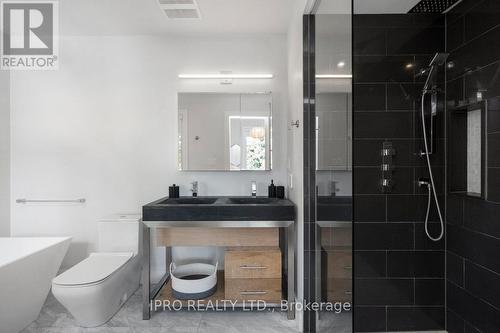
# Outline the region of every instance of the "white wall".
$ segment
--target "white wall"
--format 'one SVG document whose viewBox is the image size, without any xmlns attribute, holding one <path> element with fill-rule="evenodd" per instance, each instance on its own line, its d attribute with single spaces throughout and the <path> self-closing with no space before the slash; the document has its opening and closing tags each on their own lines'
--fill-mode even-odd
<svg viewBox="0 0 500 333">
<path fill-rule="evenodd" d="M 286 36 L 272 36 L 256 38 L 187 38 L 177 39 L 146 36 L 130 37 L 70 37 L 61 39 L 60 70 L 51 72 L 17 72 L 12 74 L 12 234 L 17 235 L 70 235 L 75 238 L 63 265 L 68 266 L 82 259 L 95 248 L 97 235 L 96 222 L 100 217 L 117 212 L 139 212 L 143 205 L 168 194 L 168 186 L 173 183 L 181 184 L 181 195 L 189 195 L 189 183 L 194 180 L 200 181 L 200 195 L 250 195 L 250 180 L 257 180 L 259 195 L 265 195 L 271 178 L 277 183 L 286 184 L 287 91 Z M 250 92 L 272 90 L 274 103 L 274 170 L 270 172 L 177 172 L 177 92 L 216 91 Z M 268 72 L 276 75 L 272 80 L 235 81 L 232 86 L 220 85 L 217 81 L 193 80 L 178 80 L 177 73 L 218 72 L 222 70 L 245 73 Z M 81 197 L 88 199 L 85 205 L 19 205 L 14 202 L 16 198 L 57 198 L 68 199 Z M 292 193 L 296 199 L 298 188 Z"/>
<path fill-rule="evenodd" d="M 10 236 L 10 75 L 8 71 L 0 71 L 0 237 Z"/>
</svg>

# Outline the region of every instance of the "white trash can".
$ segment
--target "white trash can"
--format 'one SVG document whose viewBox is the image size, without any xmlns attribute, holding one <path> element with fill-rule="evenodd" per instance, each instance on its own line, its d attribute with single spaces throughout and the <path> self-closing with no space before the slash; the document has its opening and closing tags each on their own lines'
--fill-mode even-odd
<svg viewBox="0 0 500 333">
<path fill-rule="evenodd" d="M 214 265 L 202 263 L 193 263 L 177 266 L 173 261 L 170 265 L 170 275 L 172 282 L 172 287 L 174 298 L 181 300 L 196 300 L 206 298 L 214 294 L 217 289 L 217 276 L 218 262 Z"/>
</svg>

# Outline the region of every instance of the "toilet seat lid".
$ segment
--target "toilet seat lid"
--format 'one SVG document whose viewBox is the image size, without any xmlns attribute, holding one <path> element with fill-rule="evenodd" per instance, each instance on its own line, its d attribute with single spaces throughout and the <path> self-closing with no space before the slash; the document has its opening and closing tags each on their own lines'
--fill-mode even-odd
<svg viewBox="0 0 500 333">
<path fill-rule="evenodd" d="M 67 286 L 72 286 L 94 284 L 99 282 L 105 279 L 118 270 L 133 257 L 133 253 L 91 253 L 89 257 L 74 266 L 53 279 L 53 284 Z"/>
</svg>

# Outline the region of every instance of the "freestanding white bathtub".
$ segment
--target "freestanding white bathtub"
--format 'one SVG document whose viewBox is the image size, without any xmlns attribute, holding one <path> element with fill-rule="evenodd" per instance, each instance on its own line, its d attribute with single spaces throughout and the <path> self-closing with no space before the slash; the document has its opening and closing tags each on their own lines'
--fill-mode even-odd
<svg viewBox="0 0 500 333">
<path fill-rule="evenodd" d="M 69 246 L 71 237 L 12 237 L 10 238 L 0 238 L 0 332 L 5 333 L 17 333 L 27 326 L 37 318 L 50 289 L 52 280 L 56 275 Z"/>
</svg>

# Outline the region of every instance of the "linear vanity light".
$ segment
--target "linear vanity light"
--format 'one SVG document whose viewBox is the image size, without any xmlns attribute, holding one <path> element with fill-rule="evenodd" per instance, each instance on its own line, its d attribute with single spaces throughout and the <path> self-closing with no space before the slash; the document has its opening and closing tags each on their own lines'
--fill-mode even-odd
<svg viewBox="0 0 500 333">
<path fill-rule="evenodd" d="M 351 79 L 353 75 L 349 74 L 317 74 L 315 77 L 318 79 Z"/>
<path fill-rule="evenodd" d="M 271 79 L 273 78 L 273 74 L 180 74 L 179 73 L 178 78 L 183 79 Z"/>
</svg>

